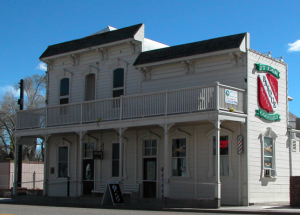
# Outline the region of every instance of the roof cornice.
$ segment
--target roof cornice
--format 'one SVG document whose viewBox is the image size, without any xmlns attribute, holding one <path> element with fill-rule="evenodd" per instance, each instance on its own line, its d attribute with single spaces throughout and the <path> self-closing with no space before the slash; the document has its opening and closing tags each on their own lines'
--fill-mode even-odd
<svg viewBox="0 0 300 215">
<path fill-rule="evenodd" d="M 196 59 L 209 57 L 226 54 L 238 52 L 244 52 L 239 49 L 241 48 L 234 48 L 232 49 L 224 50 L 220 51 L 205 53 L 206 54 L 201 54 L 189 56 L 184 57 L 180 58 L 175 58 L 167 60 L 161 61 L 155 61 L 157 62 L 143 64 L 135 65 L 136 68 L 148 67 L 153 66 L 158 66 L 160 65 L 174 63 L 183 61 L 187 60 L 191 60 Z"/>
<path fill-rule="evenodd" d="M 133 38 L 129 38 L 127 39 L 118 41 L 110 43 L 103 44 L 98 46 L 95 46 L 78 50 L 70 52 L 68 52 L 60 54 L 47 57 L 43 58 L 40 58 L 41 61 L 46 61 L 55 59 L 63 57 L 67 57 L 71 55 L 84 53 L 90 51 L 96 50 L 101 48 L 105 48 L 107 47 L 119 45 L 133 41 L 137 41 Z"/>
</svg>

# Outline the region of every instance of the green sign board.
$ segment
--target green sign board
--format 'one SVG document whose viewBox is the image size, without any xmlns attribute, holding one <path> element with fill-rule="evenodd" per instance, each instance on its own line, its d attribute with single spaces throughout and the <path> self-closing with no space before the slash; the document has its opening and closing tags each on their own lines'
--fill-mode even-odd
<svg viewBox="0 0 300 215">
<path fill-rule="evenodd" d="M 261 109 L 257 109 L 256 111 L 256 115 L 260 117 L 261 118 L 271 121 L 280 121 L 281 119 L 280 120 L 280 115 L 278 114 L 270 114 Z"/>
<path fill-rule="evenodd" d="M 260 71 L 264 71 L 268 72 L 273 75 L 277 78 L 280 78 L 280 72 L 276 69 L 268 65 L 257 63 L 255 63 L 256 67 L 257 70 Z"/>
</svg>

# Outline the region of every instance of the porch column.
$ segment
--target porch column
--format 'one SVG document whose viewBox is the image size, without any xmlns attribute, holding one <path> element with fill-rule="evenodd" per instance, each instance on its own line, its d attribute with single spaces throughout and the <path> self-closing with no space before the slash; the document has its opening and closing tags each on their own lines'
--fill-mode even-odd
<svg viewBox="0 0 300 215">
<path fill-rule="evenodd" d="M 215 126 L 216 145 L 216 149 L 215 164 L 215 199 L 217 200 L 218 204 L 218 209 L 221 205 L 221 190 L 220 173 L 220 126 L 221 122 L 218 118 L 217 120 L 214 120 L 213 122 Z"/>
<path fill-rule="evenodd" d="M 123 145 L 123 135 L 124 131 L 128 128 L 120 128 L 116 129 L 119 135 L 119 181 L 122 181 L 123 175 L 123 148 L 124 148 Z"/>
<path fill-rule="evenodd" d="M 48 155 L 47 155 L 49 147 L 48 146 L 48 138 L 51 136 L 49 135 L 45 135 L 44 138 L 44 153 L 43 157 L 44 165 L 44 172 L 43 189 L 43 196 L 47 196 L 48 194 L 47 190 L 48 188 L 47 182 L 48 176 Z"/>
<path fill-rule="evenodd" d="M 76 163 L 79 167 L 79 193 L 78 191 L 79 196 L 82 196 L 83 194 L 83 142 L 82 140 L 84 136 L 86 133 L 86 131 L 81 131 L 77 133 L 79 136 L 79 166 L 77 161 L 77 163 Z"/>
<path fill-rule="evenodd" d="M 172 124 L 161 124 L 163 125 L 159 125 L 164 128 L 164 160 L 163 164 L 164 174 L 164 181 L 163 194 L 164 198 L 166 198 L 170 197 L 169 192 L 169 179 L 171 170 L 170 165 L 170 150 L 168 141 L 169 137 L 169 129 L 174 125 Z"/>
<path fill-rule="evenodd" d="M 18 142 L 20 138 L 21 137 L 15 137 L 15 147 L 14 145 L 15 149 L 14 162 L 14 180 L 13 191 L 13 195 L 15 196 L 17 195 L 18 179 Z"/>
</svg>

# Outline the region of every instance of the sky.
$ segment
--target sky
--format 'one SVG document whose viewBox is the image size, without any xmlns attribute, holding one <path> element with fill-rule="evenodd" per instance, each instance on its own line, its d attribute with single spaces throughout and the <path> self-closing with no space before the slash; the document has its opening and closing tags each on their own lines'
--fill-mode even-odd
<svg viewBox="0 0 300 215">
<path fill-rule="evenodd" d="M 43 74 L 46 66 L 39 61 L 40 55 L 46 50 L 47 46 L 84 37 L 100 30 L 109 25 L 117 28 L 121 28 L 141 23 L 145 23 L 145 36 L 149 38 L 172 46 L 240 33 L 249 32 L 251 41 L 250 48 L 263 53 L 271 52 L 272 57 L 278 58 L 282 56 L 284 61 L 288 64 L 288 93 L 294 100 L 289 103 L 290 111 L 300 117 L 300 77 L 299 73 L 300 67 L 300 1 L 296 0 L 211 0 L 186 0 L 182 1 L 172 0 L 126 0 L 112 0 L 108 1 L 96 0 L 83 1 L 77 0 L 53 0 L 49 1 L 43 0 L 0 0 L 0 97 L 9 89 L 18 83 L 21 79 L 34 74 Z"/>
</svg>

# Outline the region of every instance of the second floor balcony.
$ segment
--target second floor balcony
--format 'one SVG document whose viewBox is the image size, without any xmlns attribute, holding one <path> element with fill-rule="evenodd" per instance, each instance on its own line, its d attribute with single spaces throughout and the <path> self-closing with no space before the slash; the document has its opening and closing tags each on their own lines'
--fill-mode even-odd
<svg viewBox="0 0 300 215">
<path fill-rule="evenodd" d="M 17 130 L 54 127 L 66 125 L 78 124 L 95 123 L 107 121 L 113 121 L 128 120 L 138 118 L 145 118 L 159 116 L 164 116 L 193 113 L 198 112 L 217 110 L 229 111 L 237 113 L 245 113 L 244 104 L 245 90 L 217 83 L 213 85 L 188 88 L 143 94 L 91 101 L 54 106 L 48 106 L 43 108 L 19 111 L 17 113 Z"/>
</svg>

